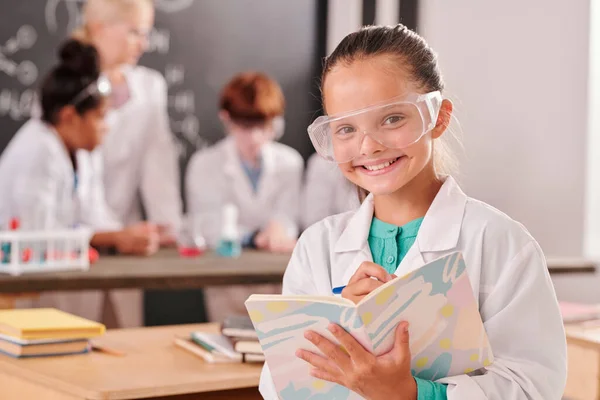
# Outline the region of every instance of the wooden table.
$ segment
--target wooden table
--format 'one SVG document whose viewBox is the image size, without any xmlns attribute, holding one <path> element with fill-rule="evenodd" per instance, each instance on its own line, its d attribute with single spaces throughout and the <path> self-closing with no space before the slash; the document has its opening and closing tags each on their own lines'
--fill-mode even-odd
<svg viewBox="0 0 600 400">
<path fill-rule="evenodd" d="M 241 257 L 236 259 L 219 257 L 211 252 L 197 258 L 181 258 L 175 250 L 163 250 L 151 257 L 104 256 L 87 271 L 77 271 L 27 274 L 15 277 L 0 274 L 0 308 L 12 308 L 17 298 L 24 294 L 28 297 L 44 291 L 73 290 L 101 290 L 135 288 L 142 289 L 195 289 L 207 286 L 244 284 L 281 283 L 283 275 L 290 256 L 251 251 L 244 251 Z M 570 259 L 548 258 L 548 266 L 551 274 L 593 273 L 596 269 L 596 263 L 585 259 Z"/>
<path fill-rule="evenodd" d="M 566 328 L 568 351 L 568 372 L 567 383 L 564 395 L 566 399 L 573 400 L 596 400 L 600 399 L 600 326 L 591 327 L 585 328 L 580 325 L 567 325 Z"/>
<path fill-rule="evenodd" d="M 48 400 L 103 399 L 143 399 L 148 398 L 181 400 L 208 399 L 262 399 L 257 390 L 262 364 L 208 364 L 198 357 L 173 345 L 175 335 L 187 335 L 194 330 L 217 331 L 217 326 L 213 324 L 202 324 L 120 330 L 109 330 L 105 336 L 95 340 L 97 343 L 127 353 L 122 357 L 95 352 L 90 354 L 19 360 L 0 355 L 0 400 L 43 399 Z"/>
<path fill-rule="evenodd" d="M 593 274 L 596 270 L 597 261 L 584 258 L 568 258 L 548 257 L 547 261 L 549 272 L 554 275 L 560 274 L 588 273 Z"/>
<path fill-rule="evenodd" d="M 210 252 L 197 258 L 181 258 L 175 250 L 164 250 L 151 257 L 104 256 L 87 271 L 77 271 L 28 274 L 17 276 L 0 275 L 0 293 L 16 293 L 67 290 L 137 288 L 144 289 L 193 289 L 207 286 L 245 284 L 272 283 L 281 283 L 290 255 L 281 255 L 250 251 L 244 251 L 241 257 L 236 259 L 220 257 Z"/>
<path fill-rule="evenodd" d="M 219 285 L 272 283 L 281 283 L 282 277 L 290 257 L 288 254 L 282 255 L 253 251 L 244 251 L 241 257 L 236 259 L 220 257 L 211 252 L 197 258 L 181 258 L 175 250 L 162 250 L 152 257 L 104 256 L 87 271 L 78 271 L 26 274 L 16 277 L 0 274 L 0 293 L 15 293 L 38 292 L 54 290 L 76 290 L 129 288 L 152 289 L 191 289 Z M 570 259 L 548 258 L 548 266 L 551 273 L 595 272 L 595 262 L 583 259 Z"/>
</svg>

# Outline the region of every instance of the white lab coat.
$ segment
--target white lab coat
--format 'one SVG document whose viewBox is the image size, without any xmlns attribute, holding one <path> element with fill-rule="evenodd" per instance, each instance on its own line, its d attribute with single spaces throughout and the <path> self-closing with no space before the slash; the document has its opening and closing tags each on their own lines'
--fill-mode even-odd
<svg viewBox="0 0 600 400">
<path fill-rule="evenodd" d="M 70 156 L 60 137 L 52 127 L 37 119 L 31 119 L 18 131 L 0 157 L 0 223 L 5 224 L 13 217 L 19 218 L 23 229 L 40 229 L 69 228 L 76 224 L 88 226 L 94 231 L 108 231 L 121 229 L 121 224 L 105 204 L 101 176 L 101 165 L 93 155 L 83 149 L 76 152 L 78 186 L 76 192 L 74 186 L 74 171 Z"/>
<path fill-rule="evenodd" d="M 156 71 L 140 66 L 126 68 L 124 72 L 130 93 L 130 99 L 119 108 L 110 110 L 107 116 L 109 131 L 100 149 L 103 157 L 104 165 L 104 180 L 107 203 L 123 223 L 127 225 L 141 220 L 142 216 L 141 207 L 142 203 L 148 220 L 153 222 L 172 225 L 175 230 L 179 229 L 182 205 L 179 184 L 178 164 L 174 138 L 170 130 L 167 109 L 167 85 L 162 75 Z"/>
<path fill-rule="evenodd" d="M 123 224 L 128 225 L 142 220 L 142 204 L 148 221 L 171 226 L 176 235 L 180 228 L 182 207 L 178 161 L 175 146 L 175 139 L 170 131 L 167 107 L 167 87 L 165 79 L 158 71 L 139 66 L 125 68 L 124 73 L 129 89 L 130 99 L 118 109 L 111 109 L 107 116 L 109 131 L 100 149 L 104 165 L 104 182 L 107 203 Z M 111 290 L 112 301 L 123 327 L 134 327 L 142 324 L 143 306 L 143 295 L 141 290 Z"/>
<path fill-rule="evenodd" d="M 76 190 L 74 186 L 74 170 L 69 153 L 55 130 L 40 120 L 35 118 L 28 121 L 16 134 L 0 157 L 0 220 L 5 228 L 8 221 L 15 216 L 21 221 L 21 229 L 65 229 L 78 225 L 87 226 L 94 232 L 120 230 L 121 225 L 117 218 L 113 215 L 105 203 L 101 173 L 100 159 L 83 150 L 76 151 L 78 184 Z M 36 305 L 56 307 L 93 320 L 101 320 L 102 293 L 98 291 L 66 292 L 43 293 L 37 302 L 25 301 L 18 305 L 24 307 Z"/>
<path fill-rule="evenodd" d="M 315 153 L 308 160 L 307 165 L 306 174 L 302 197 L 302 211 L 300 217 L 303 228 L 306 228 L 315 223 L 329 216 L 357 209 L 360 204 L 358 197 L 358 191 L 355 185 L 345 178 L 336 163 L 330 162 Z"/>
<path fill-rule="evenodd" d="M 480 371 L 469 374 L 446 378 L 439 381 L 448 384 L 448 400 L 493 400 L 560 400 L 566 382 L 566 340 L 557 301 L 541 249 L 524 227 L 490 206 L 466 196 L 452 178 L 448 177 L 427 213 L 414 244 L 398 267 L 395 275 L 403 275 L 437 258 L 455 251 L 463 253 L 472 286 L 496 361 L 482 375 Z M 373 199 L 369 195 L 357 212 L 350 212 L 325 219 L 304 232 L 297 245 L 283 279 L 283 294 L 331 295 L 332 288 L 345 285 L 363 261 L 372 261 L 367 239 L 373 213 Z M 268 367 L 264 367 L 260 383 L 260 391 L 265 399 L 272 400 L 277 398 Z"/>
<path fill-rule="evenodd" d="M 286 226 L 289 234 L 295 237 L 298 233 L 298 218 L 303 167 L 303 160 L 297 151 L 285 145 L 275 142 L 265 144 L 262 149 L 262 170 L 258 185 L 258 189 L 255 193 L 242 165 L 232 138 L 227 138 L 207 149 L 201 150 L 191 158 L 186 174 L 186 197 L 189 216 L 199 221 L 202 232 L 209 245 L 213 246 L 218 242 L 221 229 L 221 220 L 220 215 L 224 204 L 229 203 L 236 205 L 239 211 L 239 227 L 241 236 L 247 235 L 263 228 L 272 220 L 277 220 Z M 278 287 L 274 285 L 253 285 L 246 288 L 232 288 L 218 287 L 206 289 L 207 306 L 210 319 L 214 321 L 221 321 L 229 314 L 246 314 L 244 302 L 250 293 L 268 293 L 277 291 Z"/>
</svg>

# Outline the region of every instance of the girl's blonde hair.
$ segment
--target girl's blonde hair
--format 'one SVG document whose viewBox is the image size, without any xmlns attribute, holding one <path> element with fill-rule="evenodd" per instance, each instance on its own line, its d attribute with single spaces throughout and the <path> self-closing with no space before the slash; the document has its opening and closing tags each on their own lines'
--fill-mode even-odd
<svg viewBox="0 0 600 400">
<path fill-rule="evenodd" d="M 90 41 L 90 35 L 88 27 L 88 23 L 93 21 L 102 22 L 107 22 L 123 20 L 143 7 L 154 7 L 153 0 L 88 0 L 83 7 L 83 24 L 73 31 L 72 36 L 75 39 L 85 43 Z"/>
</svg>

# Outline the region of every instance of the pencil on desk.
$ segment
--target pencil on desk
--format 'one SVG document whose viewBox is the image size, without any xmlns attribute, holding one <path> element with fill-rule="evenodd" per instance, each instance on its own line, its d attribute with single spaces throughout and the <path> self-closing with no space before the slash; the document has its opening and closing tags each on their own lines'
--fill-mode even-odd
<svg viewBox="0 0 600 400">
<path fill-rule="evenodd" d="M 174 341 L 177 346 L 194 354 L 205 359 L 205 355 L 206 355 L 204 350 L 200 350 L 197 345 L 189 341 L 189 339 L 178 337 Z"/>
<path fill-rule="evenodd" d="M 116 356 L 122 357 L 126 355 L 126 353 L 107 347 L 98 345 L 93 343 L 90 343 L 90 347 L 92 351 L 102 352 L 103 353 L 111 355 Z"/>
</svg>

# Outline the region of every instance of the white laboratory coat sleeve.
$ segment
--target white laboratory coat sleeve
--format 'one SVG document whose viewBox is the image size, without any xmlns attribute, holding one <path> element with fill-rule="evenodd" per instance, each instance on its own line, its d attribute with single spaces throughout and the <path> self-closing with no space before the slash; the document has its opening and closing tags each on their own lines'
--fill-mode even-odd
<svg viewBox="0 0 600 400">
<path fill-rule="evenodd" d="M 281 192 L 277 198 L 273 210 L 273 218 L 286 226 L 289 235 L 294 238 L 297 238 L 299 233 L 299 225 L 301 201 L 303 166 L 303 160 L 298 155 L 298 165 L 294 165 L 290 170 L 287 178 Z"/>
<path fill-rule="evenodd" d="M 104 189 L 103 174 L 103 164 L 102 155 L 99 151 L 87 152 L 81 149 L 78 153 L 78 161 L 87 163 L 85 172 L 89 186 L 87 191 L 81 196 L 79 210 L 81 224 L 90 228 L 94 233 L 116 231 L 123 229 L 123 225 L 114 212 L 110 208 L 107 203 Z M 84 174 L 83 169 L 79 173 Z"/>
<path fill-rule="evenodd" d="M 31 163 L 27 166 L 27 170 L 18 172 L 18 181 L 14 187 L 14 193 L 10 194 L 17 214 L 9 217 L 19 218 L 22 226 L 27 229 L 65 228 L 64 223 L 75 222 L 74 215 L 62 215 L 73 211 L 64 203 L 61 207 L 60 196 L 70 194 L 63 191 L 60 184 L 64 182 L 63 178 L 64 173 L 61 169 L 61 165 L 53 160 L 51 152 L 39 151 L 33 157 L 37 158 L 37 162 Z M 65 203 L 69 200 L 65 198 Z"/>
<path fill-rule="evenodd" d="M 224 193 L 225 187 L 228 183 L 224 182 L 222 176 L 214 172 L 215 165 L 212 151 L 202 150 L 194 154 L 188 164 L 185 177 L 185 189 L 188 224 L 194 225 L 195 229 L 199 229 L 202 235 L 210 247 L 215 247 L 220 239 L 222 219 L 221 217 L 223 205 L 227 202 L 226 197 Z M 241 236 L 247 233 L 245 229 L 239 226 Z M 219 181 L 215 181 L 214 175 L 220 176 Z"/>
<path fill-rule="evenodd" d="M 167 88 L 165 80 L 160 74 L 156 74 L 155 85 L 152 91 L 154 98 L 151 104 L 155 108 L 150 115 L 147 127 L 152 132 L 148 135 L 148 139 L 143 157 L 141 169 L 141 181 L 140 190 L 148 220 L 157 223 L 170 225 L 173 229 L 178 230 L 181 222 L 182 203 L 179 186 L 178 158 L 173 136 L 170 130 L 167 106 Z"/>
<path fill-rule="evenodd" d="M 336 206 L 336 196 L 344 195 L 346 193 L 335 193 L 340 185 L 339 180 L 345 180 L 337 164 L 321 159 L 319 155 L 315 153 L 308 160 L 306 168 L 306 177 L 302 194 L 302 213 L 300 217 L 300 221 L 305 229 L 322 219 L 341 212 L 348 211 L 347 209 L 340 210 Z"/>
<path fill-rule="evenodd" d="M 523 247 L 498 274 L 498 279 L 486 298 L 480 300 L 480 311 L 494 355 L 494 362 L 484 375 L 474 376 L 463 375 L 444 379 L 439 382 L 449 383 L 447 393 L 449 400 L 469 399 L 478 400 L 528 400 L 532 399 L 560 400 L 566 383 L 566 347 L 564 330 L 556 298 L 543 254 L 537 243 L 532 240 Z"/>
<path fill-rule="evenodd" d="M 300 217 L 300 221 L 304 229 L 329 216 L 357 209 L 360 204 L 357 189 L 351 182 L 346 179 L 337 164 L 325 160 L 315 153 L 308 159 L 304 185 L 302 193 L 302 211 Z"/>
<path fill-rule="evenodd" d="M 194 215 L 203 212 L 214 211 L 219 205 L 219 197 L 217 193 L 208 193 L 203 187 L 202 183 L 205 164 L 202 156 L 200 152 L 196 152 L 192 157 L 187 165 L 184 184 L 187 213 L 190 215 Z"/>
<path fill-rule="evenodd" d="M 308 160 L 305 181 L 302 196 L 302 205 L 301 222 L 303 227 L 306 228 L 319 221 L 329 216 L 340 212 L 335 209 L 335 177 L 332 177 L 332 172 L 327 168 L 339 168 L 336 164 L 330 163 L 319 159 L 319 155 L 313 156 Z"/>
</svg>

